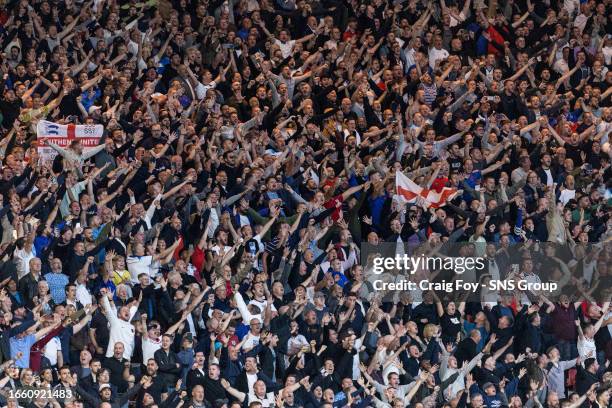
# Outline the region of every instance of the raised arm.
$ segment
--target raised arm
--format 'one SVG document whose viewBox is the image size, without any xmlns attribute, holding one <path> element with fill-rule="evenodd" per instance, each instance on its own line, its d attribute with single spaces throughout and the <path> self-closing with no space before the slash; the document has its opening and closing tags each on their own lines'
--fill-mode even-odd
<svg viewBox="0 0 612 408">
<path fill-rule="evenodd" d="M 530 13 L 527 11 L 516 21 L 513 24 L 512 22 L 512 27 L 515 28 L 519 27 L 522 23 L 526 20 Z"/>
<path fill-rule="evenodd" d="M 360 184 L 362 185 L 355 186 L 350 188 L 345 191 L 342 195 L 343 200 L 345 200 L 349 198 L 349 197 L 363 189 L 363 188 L 365 184 Z"/>
<path fill-rule="evenodd" d="M 280 208 L 276 208 L 273 215 L 263 227 L 259 234 L 257 234 L 261 237 L 264 237 L 268 231 L 277 220 L 279 216 L 280 212 Z"/>
<path fill-rule="evenodd" d="M 90 88 L 98 83 L 102 78 L 102 74 L 101 74 L 85 82 L 81 87 L 81 91 L 84 92 Z"/>
<path fill-rule="evenodd" d="M 245 401 L 246 397 L 246 394 L 232 387 L 231 386 L 230 384 L 226 379 L 222 378 L 221 380 L 221 384 L 226 391 L 231 395 L 240 401 L 241 403 Z"/>
<path fill-rule="evenodd" d="M 560 146 L 564 146 L 566 142 L 548 122 L 547 125 L 547 126 L 549 130 L 555 139 L 556 139 Z"/>
<path fill-rule="evenodd" d="M 609 309 L 610 305 L 610 301 L 608 301 L 603 305 L 602 310 L 603 312 L 601 317 L 600 318 L 596 323 L 594 327 L 594 332 L 597 333 L 602 326 L 603 323 L 606 319 L 607 313 Z"/>
<path fill-rule="evenodd" d="M 70 34 L 71 34 L 74 28 L 78 23 L 80 19 L 80 15 L 78 15 L 71 23 L 67 25 L 65 29 L 59 33 L 58 34 L 57 36 L 60 41 L 65 37 Z"/>
<path fill-rule="evenodd" d="M 569 70 L 558 79 L 555 84 L 555 89 L 556 89 L 565 81 L 569 78 L 581 67 L 581 63 L 579 62 L 570 70 Z"/>
<path fill-rule="evenodd" d="M 511 80 L 513 81 L 520 77 L 535 61 L 533 58 L 529 60 L 527 64 L 523 65 L 516 73 L 507 79 L 507 80 Z"/>
<path fill-rule="evenodd" d="M 111 308 L 110 303 L 108 297 L 112 296 L 112 292 L 105 292 L 105 296 L 103 296 L 101 302 L 102 302 L 102 306 L 105 312 L 105 315 L 111 325 L 112 325 L 117 322 L 118 317 L 116 316 L 116 312 Z"/>
<path fill-rule="evenodd" d="M 496 360 L 502 355 L 503 355 L 508 348 L 513 344 L 514 337 L 511 337 L 509 341 L 502 347 L 494 353 L 492 357 Z"/>
<path fill-rule="evenodd" d="M 162 195 L 162 199 L 166 199 L 176 193 L 187 184 L 193 181 L 190 177 L 189 175 L 186 180 L 172 188 L 167 192 L 166 192 Z"/>
<path fill-rule="evenodd" d="M 58 324 L 54 324 L 37 331 L 34 335 L 35 337 L 35 342 L 39 341 L 41 339 L 54 330 L 59 326 L 59 322 Z"/>
</svg>

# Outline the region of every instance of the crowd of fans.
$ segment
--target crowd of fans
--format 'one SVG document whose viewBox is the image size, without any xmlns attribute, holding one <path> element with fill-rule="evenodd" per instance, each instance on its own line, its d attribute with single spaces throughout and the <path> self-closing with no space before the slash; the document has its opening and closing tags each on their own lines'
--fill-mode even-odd
<svg viewBox="0 0 612 408">
<path fill-rule="evenodd" d="M 0 229 L 1 233 L 0 294 L 0 406 L 46 408 L 108 407 L 279 408 L 465 408 L 602 408 L 610 406 L 612 342 L 611 276 L 612 198 L 609 142 L 612 44 L 609 1 L 385 0 L 148 0 L 0 0 Z M 486 257 L 486 270 L 472 278 L 485 281 L 514 277 L 565 284 L 559 293 L 481 290 L 474 299 L 431 291 L 382 294 L 372 288 L 371 250 L 386 243 L 452 249 L 450 255 Z M 42 119 L 61 124 L 103 124 L 104 134 L 98 147 L 85 146 L 76 138 L 66 148 L 36 135 L 36 124 Z M 401 171 L 423 188 L 439 191 L 445 187 L 458 189 L 454 197 L 436 208 L 423 198 L 407 204 L 395 195 L 395 171 Z M 56 157 L 38 154 L 41 147 L 53 148 Z M 421 270 L 418 276 L 435 279 L 436 271 Z"/>
</svg>

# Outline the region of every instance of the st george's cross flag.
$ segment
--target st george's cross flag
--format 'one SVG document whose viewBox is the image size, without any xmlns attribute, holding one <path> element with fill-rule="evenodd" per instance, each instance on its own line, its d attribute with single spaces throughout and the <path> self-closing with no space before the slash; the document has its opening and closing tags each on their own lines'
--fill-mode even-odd
<svg viewBox="0 0 612 408">
<path fill-rule="evenodd" d="M 401 172 L 396 170 L 396 194 L 401 201 L 411 203 L 416 203 L 419 196 L 426 203 L 426 207 L 437 208 L 444 206 L 447 200 L 452 198 L 457 194 L 458 190 L 454 188 L 443 187 L 440 192 L 433 189 L 429 189 L 421 187 Z"/>
<path fill-rule="evenodd" d="M 103 136 L 104 128 L 102 125 L 80 125 L 68 124 L 64 125 L 43 120 L 40 120 L 37 125 L 37 129 L 38 151 L 41 158 L 44 161 L 52 160 L 56 153 L 52 148 L 43 144 L 41 140 L 45 139 L 54 144 L 63 148 L 68 147 L 72 141 L 78 139 L 84 147 L 96 147 L 99 143 L 99 139 Z"/>
</svg>

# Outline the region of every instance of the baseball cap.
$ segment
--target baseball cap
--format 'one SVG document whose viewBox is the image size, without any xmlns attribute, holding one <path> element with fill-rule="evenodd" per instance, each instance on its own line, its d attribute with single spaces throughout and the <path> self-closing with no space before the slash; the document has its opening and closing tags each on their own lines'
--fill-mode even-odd
<svg viewBox="0 0 612 408">
<path fill-rule="evenodd" d="M 98 392 L 102 392 L 105 388 L 111 389 L 111 388 L 110 384 L 104 384 L 100 385 Z"/>
</svg>

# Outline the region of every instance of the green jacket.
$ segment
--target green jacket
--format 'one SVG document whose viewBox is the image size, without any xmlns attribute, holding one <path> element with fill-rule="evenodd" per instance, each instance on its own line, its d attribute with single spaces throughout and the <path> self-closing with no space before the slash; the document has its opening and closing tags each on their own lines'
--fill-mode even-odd
<svg viewBox="0 0 612 408">
<path fill-rule="evenodd" d="M 262 225 L 266 224 L 270 219 L 270 217 L 265 217 L 259 214 L 258 212 L 251 208 L 249 208 L 247 212 L 248 217 L 254 221 L 254 223 Z M 290 217 L 279 217 L 278 219 L 268 231 L 263 238 L 263 240 L 269 240 L 272 229 L 273 231 L 274 226 L 280 223 L 284 223 L 293 224 L 297 218 L 297 214 Z"/>
</svg>

